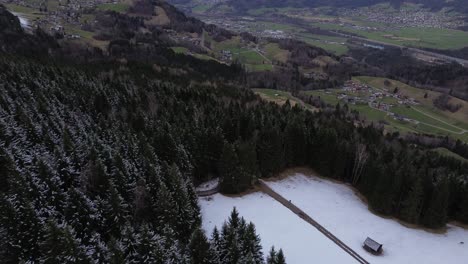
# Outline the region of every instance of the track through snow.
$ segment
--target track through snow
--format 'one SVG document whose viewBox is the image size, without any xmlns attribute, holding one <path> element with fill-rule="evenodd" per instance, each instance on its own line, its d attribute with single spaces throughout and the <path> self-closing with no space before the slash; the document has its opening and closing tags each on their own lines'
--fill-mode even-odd
<svg viewBox="0 0 468 264">
<path fill-rule="evenodd" d="M 294 204 L 289 200 L 289 201 L 269 187 L 263 180 L 258 180 L 262 191 L 264 192 L 290 210 L 311 225 L 336 244 L 352 257 L 356 259 L 359 263 L 366 264 L 370 263 L 367 261 L 352 249 L 335 236 L 311 217 Z"/>
<path fill-rule="evenodd" d="M 392 219 L 384 218 L 376 215 L 369 211 L 367 204 L 362 201 L 348 185 L 313 176 L 306 176 L 299 173 L 283 180 L 272 182 L 267 182 L 268 186 L 285 198 L 290 200 L 336 236 L 358 253 L 363 256 L 372 264 L 411 264 L 415 263 L 434 264 L 468 264 L 468 230 L 448 223 L 445 234 L 433 233 L 420 229 L 409 228 Z M 367 252 L 362 248 L 362 244 L 367 235 L 383 245 L 383 256 L 375 256 Z"/>
<path fill-rule="evenodd" d="M 305 176 L 301 174 L 297 174 L 282 180 L 273 182 L 267 181 L 266 184 L 277 193 L 295 205 L 305 214 L 309 215 L 325 229 L 332 233 L 353 250 L 372 264 L 468 264 L 468 230 L 449 224 L 445 233 L 439 234 L 406 227 L 394 220 L 380 217 L 370 212 L 367 205 L 354 192 L 349 186 L 313 176 Z M 238 197 L 229 197 L 219 194 L 199 198 L 203 222 L 203 228 L 210 237 L 214 226 L 221 227 L 224 221 L 228 218 L 233 207 L 237 207 L 239 214 L 247 220 L 253 222 L 261 238 L 264 255 L 273 245 L 284 250 L 286 258 L 288 264 L 339 264 L 360 263 L 327 237 L 290 210 L 268 195 L 262 192 L 257 192 Z M 362 247 L 363 242 L 368 236 L 383 244 L 383 256 L 375 256 L 365 251 Z"/>
<path fill-rule="evenodd" d="M 229 197 L 219 194 L 208 197 L 200 197 L 199 202 L 201 209 L 203 228 L 208 236 L 210 237 L 215 226 L 220 229 L 223 223 L 228 218 L 233 207 L 236 207 L 240 216 L 244 217 L 248 222 L 253 222 L 260 237 L 264 255 L 266 256 L 272 245 L 277 249 L 282 248 L 285 253 L 287 264 L 358 264 L 358 262 L 321 233 L 268 195 L 261 192 L 257 192 L 238 197 Z"/>
</svg>

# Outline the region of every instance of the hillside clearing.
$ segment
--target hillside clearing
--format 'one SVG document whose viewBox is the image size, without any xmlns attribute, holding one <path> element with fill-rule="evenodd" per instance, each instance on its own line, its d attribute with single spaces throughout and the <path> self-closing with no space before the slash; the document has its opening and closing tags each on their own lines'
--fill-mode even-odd
<svg viewBox="0 0 468 264">
<path fill-rule="evenodd" d="M 275 182 L 267 182 L 270 187 L 294 203 L 370 262 L 378 264 L 392 263 L 414 263 L 437 264 L 441 263 L 460 264 L 465 263 L 468 258 L 468 250 L 467 246 L 468 236 L 468 231 L 453 225 L 447 225 L 446 233 L 438 234 L 419 229 L 409 228 L 392 219 L 383 218 L 372 213 L 368 210 L 367 206 L 355 192 L 349 186 L 312 176 L 312 177 L 297 174 L 288 178 Z M 368 235 L 384 245 L 384 251 L 383 256 L 374 256 L 366 252 L 362 247 L 362 243 Z"/>
<path fill-rule="evenodd" d="M 240 197 L 229 197 L 218 194 L 205 198 L 200 198 L 199 201 L 201 208 L 203 228 L 208 235 L 211 235 L 212 230 L 216 225 L 220 229 L 233 207 L 236 207 L 241 215 L 248 221 L 254 222 L 256 229 L 262 240 L 263 253 L 266 254 L 273 244 L 277 248 L 282 248 L 285 253 L 288 264 L 308 264 L 311 259 L 314 264 L 343 263 L 357 263 L 354 259 L 342 250 L 331 241 L 318 231 L 305 222 L 296 215 L 264 193 L 257 192 Z"/>
</svg>

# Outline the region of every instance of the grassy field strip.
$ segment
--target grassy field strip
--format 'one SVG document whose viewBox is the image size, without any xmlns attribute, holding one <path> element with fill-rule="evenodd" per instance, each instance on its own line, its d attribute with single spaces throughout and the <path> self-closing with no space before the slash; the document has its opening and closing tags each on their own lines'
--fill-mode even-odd
<svg viewBox="0 0 468 264">
<path fill-rule="evenodd" d="M 293 107 L 297 104 L 306 109 L 312 111 L 317 111 L 318 109 L 310 105 L 305 103 L 301 100 L 298 98 L 294 96 L 289 92 L 279 90 L 269 89 L 261 89 L 257 88 L 255 89 L 251 89 L 263 99 L 270 102 L 273 102 L 279 105 L 283 105 L 285 104 L 288 99 Z"/>
<path fill-rule="evenodd" d="M 465 133 L 464 131 L 459 132 L 455 132 L 438 126 L 423 122 L 419 121 L 418 122 L 427 126 L 428 126 L 441 130 L 454 134 L 456 134 L 461 135 Z"/>
<path fill-rule="evenodd" d="M 267 61 L 270 63 L 272 63 L 272 61 L 260 52 L 259 51 L 258 49 L 255 49 L 256 52 Z"/>
<path fill-rule="evenodd" d="M 456 98 L 451 98 L 451 100 L 462 105 L 462 109 L 455 113 L 451 113 L 434 108 L 432 101 L 436 98 L 441 95 L 440 93 L 431 91 L 422 90 L 394 80 L 390 80 L 391 84 L 387 88 L 387 90 L 397 87 L 399 88 L 401 94 L 415 99 L 421 103 L 421 106 L 413 106 L 407 109 L 400 107 L 393 108 L 392 112 L 394 112 L 425 123 L 453 131 L 454 134 L 458 135 L 462 135 L 468 131 L 468 125 L 464 116 L 468 107 L 467 103 Z M 385 78 L 380 78 L 360 76 L 355 78 L 354 79 L 370 86 L 374 89 L 382 91 L 380 87 L 384 87 Z"/>
<path fill-rule="evenodd" d="M 390 111 L 394 113 L 405 117 L 414 120 L 418 121 L 421 123 L 429 124 L 432 126 L 443 128 L 446 130 L 452 131 L 454 133 L 458 133 L 464 131 L 461 129 L 457 129 L 452 126 L 438 121 L 426 115 L 425 115 L 418 111 L 414 110 L 414 107 L 408 106 L 397 106 L 392 108 Z"/>
<path fill-rule="evenodd" d="M 268 58 L 262 54 L 262 53 L 255 49 L 253 50 L 247 50 L 236 53 L 233 54 L 235 55 L 239 55 L 244 53 L 255 52 L 265 59 L 267 61 L 270 63 L 272 63 L 272 61 Z"/>
<path fill-rule="evenodd" d="M 394 107 L 388 112 L 384 110 L 373 107 L 367 104 L 350 104 L 348 107 L 359 112 L 369 122 L 378 122 L 383 121 L 387 122 L 386 128 L 387 127 L 403 133 L 411 132 L 416 133 L 421 133 L 444 136 L 448 135 L 456 139 L 467 141 L 468 139 L 468 131 L 456 125 L 450 123 L 451 119 L 443 120 L 436 115 L 429 114 L 425 108 L 422 110 L 415 107 L 410 107 L 398 106 Z M 334 91 L 329 91 L 329 93 L 325 93 L 324 91 L 308 91 L 304 93 L 310 95 L 319 97 L 327 103 L 333 105 L 335 105 L 341 101 L 337 99 L 337 94 L 339 90 Z M 405 122 L 397 120 L 388 113 L 399 114 L 415 121 L 412 122 Z M 368 83 L 371 87 L 377 91 L 383 91 L 382 89 Z"/>
<path fill-rule="evenodd" d="M 468 131 L 462 128 L 456 126 L 447 122 L 430 115 L 420 110 L 415 107 L 412 106 L 411 108 L 422 114 L 427 116 L 433 119 L 450 126 L 459 130 L 462 130 L 457 134 L 463 134 L 467 132 L 468 132 Z M 452 132 L 455 133 L 457 132 Z"/>
<path fill-rule="evenodd" d="M 461 135 L 465 133 L 466 131 L 462 129 L 459 130 L 462 130 L 458 132 L 445 128 L 432 124 L 422 121 L 415 119 L 413 119 L 419 123 L 417 124 L 423 124 L 430 127 L 438 129 L 443 131 L 448 132 L 452 134 L 456 134 Z M 386 113 L 395 113 L 391 111 L 388 112 L 380 109 L 378 109 L 373 107 L 369 105 L 368 106 L 372 109 Z M 432 117 L 419 110 L 417 110 L 413 107 L 410 108 L 414 109 L 420 113 L 425 115 L 429 117 L 431 119 Z M 450 125 L 451 127 L 455 127 L 445 122 L 442 122 L 442 123 Z M 434 120 L 441 121 L 436 119 L 435 119 L 433 117 Z"/>
<path fill-rule="evenodd" d="M 466 159 L 463 157 L 445 148 L 439 147 L 441 148 L 432 149 L 432 151 L 439 153 L 439 154 L 455 158 L 464 162 L 468 162 L 468 159 Z"/>
</svg>

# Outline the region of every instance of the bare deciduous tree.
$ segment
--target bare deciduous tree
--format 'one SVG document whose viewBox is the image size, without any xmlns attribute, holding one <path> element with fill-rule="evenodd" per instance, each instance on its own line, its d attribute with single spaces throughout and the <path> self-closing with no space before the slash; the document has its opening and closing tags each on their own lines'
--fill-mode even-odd
<svg viewBox="0 0 468 264">
<path fill-rule="evenodd" d="M 360 144 L 357 144 L 356 149 L 354 165 L 352 176 L 353 181 L 353 185 L 356 185 L 358 182 L 363 170 L 368 158 L 368 155 L 365 144 L 358 143 Z"/>
</svg>

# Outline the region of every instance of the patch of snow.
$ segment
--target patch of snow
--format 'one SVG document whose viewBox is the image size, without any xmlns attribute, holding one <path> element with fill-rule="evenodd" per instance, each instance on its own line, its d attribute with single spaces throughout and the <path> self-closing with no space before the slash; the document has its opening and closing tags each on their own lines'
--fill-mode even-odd
<svg viewBox="0 0 468 264">
<path fill-rule="evenodd" d="M 20 14 L 15 12 L 11 12 L 11 13 L 19 18 L 20 23 L 22 27 L 26 29 L 30 28 L 30 24 L 28 19 L 24 17 Z"/>
<path fill-rule="evenodd" d="M 197 191 L 205 191 L 210 190 L 218 186 L 219 182 L 219 178 L 215 178 L 207 182 L 205 182 L 199 185 L 194 189 Z"/>
<path fill-rule="evenodd" d="M 345 263 L 358 263 L 354 259 L 321 233 L 297 216 L 267 195 L 263 193 L 254 193 L 240 197 L 232 198 L 217 194 L 212 196 L 199 199 L 203 221 L 203 229 L 210 238 L 213 229 L 216 225 L 220 231 L 223 222 L 227 220 L 234 205 L 238 210 L 240 216 L 244 217 L 246 221 L 254 223 L 258 234 L 260 235 L 264 254 L 266 256 L 270 248 L 274 245 L 276 249 L 282 248 L 285 253 L 287 264 L 307 264 L 312 263 L 316 264 Z"/>
<path fill-rule="evenodd" d="M 370 212 L 367 206 L 353 191 L 349 186 L 314 177 L 309 177 L 299 174 L 277 182 L 266 182 L 270 187 L 300 208 L 308 214 L 368 261 L 374 264 L 408 264 L 413 263 L 436 264 L 444 263 L 449 264 L 468 264 L 468 230 L 452 225 L 447 225 L 447 232 L 443 234 L 435 234 L 423 230 L 408 228 L 393 220 L 380 217 Z M 375 256 L 367 252 L 361 246 L 367 235 L 383 245 L 383 256 Z M 304 257 L 303 261 L 294 263 L 316 263 Z M 277 233 L 277 229 L 271 228 L 268 232 Z M 346 263 L 344 262 L 333 262 L 328 263 Z"/>
</svg>

